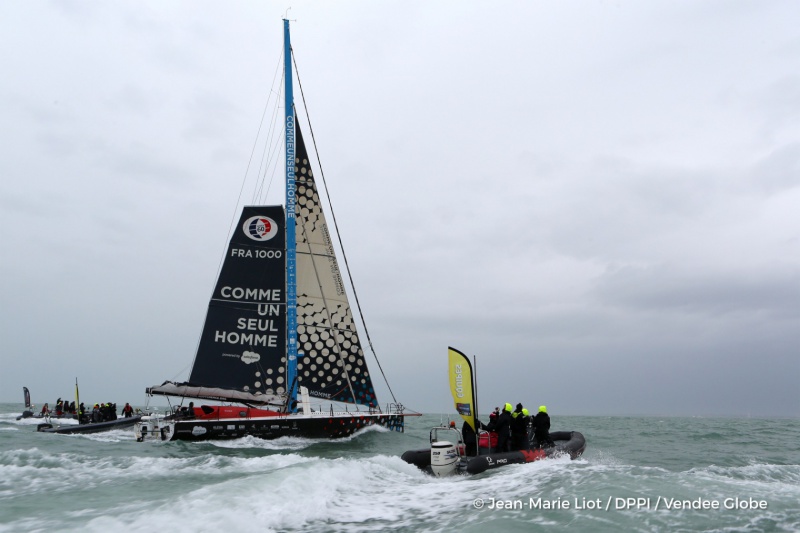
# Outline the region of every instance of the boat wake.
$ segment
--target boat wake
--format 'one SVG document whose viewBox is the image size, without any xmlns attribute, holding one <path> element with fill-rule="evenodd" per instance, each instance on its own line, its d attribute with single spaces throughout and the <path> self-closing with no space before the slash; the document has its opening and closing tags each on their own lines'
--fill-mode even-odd
<svg viewBox="0 0 800 533">
<path fill-rule="evenodd" d="M 335 439 L 328 439 L 324 440 L 299 437 L 282 437 L 270 440 L 266 440 L 248 435 L 238 439 L 229 440 L 207 441 L 203 441 L 201 444 L 219 448 L 234 449 L 260 449 L 274 451 L 288 450 L 293 451 L 303 450 L 314 446 L 325 445 L 340 445 L 349 443 L 367 434 L 374 433 L 389 433 L 392 431 L 382 426 L 374 425 L 365 427 L 346 437 Z"/>
<path fill-rule="evenodd" d="M 294 451 L 306 449 L 314 443 L 314 440 L 297 437 L 281 437 L 277 439 L 267 440 L 247 435 L 238 439 L 222 441 L 206 441 L 197 444 L 214 448 L 235 449 L 258 449 L 274 451 L 278 451 L 287 450 Z"/>
<path fill-rule="evenodd" d="M 82 438 L 97 442 L 112 443 L 123 442 L 127 442 L 135 440 L 135 437 L 131 428 L 124 429 L 117 429 L 99 433 L 77 434 L 71 434 L 67 436 Z"/>
</svg>

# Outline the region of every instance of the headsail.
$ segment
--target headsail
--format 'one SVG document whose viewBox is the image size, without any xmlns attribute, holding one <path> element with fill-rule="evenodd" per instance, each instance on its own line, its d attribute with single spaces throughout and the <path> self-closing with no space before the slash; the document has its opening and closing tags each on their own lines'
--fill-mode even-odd
<svg viewBox="0 0 800 533">
<path fill-rule="evenodd" d="M 461 352 L 449 346 L 448 351 L 448 362 L 451 391 L 454 401 L 456 410 L 471 427 L 476 431 L 477 406 L 475 400 L 474 393 L 472 367 L 470 362 L 467 356 Z"/>
<path fill-rule="evenodd" d="M 308 388 L 311 395 L 328 399 L 377 407 L 377 400 L 336 258 L 332 241 L 300 130 L 296 128 L 296 212 L 298 319 L 297 333 L 299 346 L 298 369 L 299 383 Z"/>
</svg>

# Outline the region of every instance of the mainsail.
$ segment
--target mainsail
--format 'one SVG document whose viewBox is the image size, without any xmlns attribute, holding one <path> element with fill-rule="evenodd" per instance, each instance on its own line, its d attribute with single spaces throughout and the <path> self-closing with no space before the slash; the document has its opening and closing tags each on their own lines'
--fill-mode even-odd
<svg viewBox="0 0 800 533">
<path fill-rule="evenodd" d="M 283 227 L 283 210 L 281 206 L 249 206 L 244 209 L 233 234 L 209 305 L 204 327 L 189 381 L 194 386 L 243 392 L 257 397 L 261 394 L 282 394 L 286 393 L 285 372 L 285 243 Z"/>
</svg>

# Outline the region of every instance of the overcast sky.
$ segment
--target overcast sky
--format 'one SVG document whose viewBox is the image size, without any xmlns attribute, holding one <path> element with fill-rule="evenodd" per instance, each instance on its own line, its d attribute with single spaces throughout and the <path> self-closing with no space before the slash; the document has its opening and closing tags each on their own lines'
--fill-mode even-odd
<svg viewBox="0 0 800 533">
<path fill-rule="evenodd" d="M 448 344 L 477 357 L 481 410 L 505 403 L 547 404 L 552 415 L 683 415 L 800 416 L 800 3 L 794 1 L 376 2 L 192 2 L 0 1 L 0 298 L 0 401 L 21 402 L 24 384 L 37 404 L 69 396 L 77 376 L 85 400 L 145 403 L 144 387 L 187 377 L 242 184 L 282 51 L 282 17 L 289 4 L 295 54 L 325 174 L 371 338 L 397 399 L 418 412 L 453 412 L 446 373 Z M 380 402 L 392 399 L 372 362 Z"/>
</svg>

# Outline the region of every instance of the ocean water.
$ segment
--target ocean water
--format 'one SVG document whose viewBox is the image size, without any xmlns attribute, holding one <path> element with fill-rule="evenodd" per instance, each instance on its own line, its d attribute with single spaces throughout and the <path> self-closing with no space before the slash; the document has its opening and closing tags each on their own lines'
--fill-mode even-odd
<svg viewBox="0 0 800 533">
<path fill-rule="evenodd" d="M 429 429 L 447 417 L 431 415 L 408 419 L 404 435 L 373 427 L 342 441 L 314 441 L 288 438 L 269 442 L 250 438 L 227 442 L 180 443 L 136 442 L 130 429 L 82 436 L 36 433 L 37 420 L 14 420 L 22 409 L 22 404 L 0 404 L 0 532 L 48 532 L 169 531 L 290 532 L 457 531 L 461 532 L 512 531 L 800 531 L 800 420 L 643 417 L 562 417 L 552 414 L 553 430 L 579 430 L 587 438 L 587 450 L 580 460 L 562 458 L 510 466 L 475 476 L 434 479 L 400 460 L 403 451 L 427 447 Z"/>
</svg>

